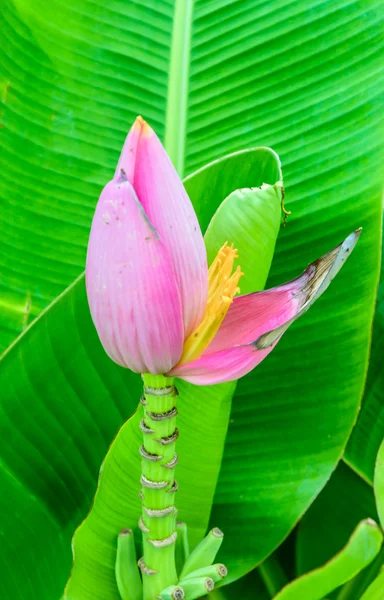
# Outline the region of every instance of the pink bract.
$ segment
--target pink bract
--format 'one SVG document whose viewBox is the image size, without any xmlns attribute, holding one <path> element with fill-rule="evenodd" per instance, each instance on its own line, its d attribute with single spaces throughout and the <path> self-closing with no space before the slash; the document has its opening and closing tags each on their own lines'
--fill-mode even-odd
<svg viewBox="0 0 384 600">
<path fill-rule="evenodd" d="M 175 376 L 200 385 L 213 384 L 236 379 L 248 373 L 268 355 L 291 323 L 305 312 L 324 291 L 343 264 L 358 240 L 361 231 L 351 233 L 342 244 L 310 265 L 299 278 L 267 291 L 235 297 L 215 336 L 198 357 L 185 363 L 180 362 L 185 341 L 201 322 L 207 306 L 208 288 L 208 273 L 205 245 L 195 212 L 182 183 L 156 134 L 142 118 L 138 116 L 126 139 L 113 180 L 106 185 L 97 204 L 89 241 L 86 270 L 87 294 L 92 317 L 102 343 L 107 353 L 115 362 L 136 372 Z"/>
</svg>

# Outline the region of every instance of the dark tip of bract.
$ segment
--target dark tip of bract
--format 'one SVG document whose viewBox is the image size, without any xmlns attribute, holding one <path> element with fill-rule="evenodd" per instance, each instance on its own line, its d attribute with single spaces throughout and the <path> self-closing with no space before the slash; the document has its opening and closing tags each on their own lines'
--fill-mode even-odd
<svg viewBox="0 0 384 600">
<path fill-rule="evenodd" d="M 124 169 L 120 169 L 119 175 L 116 181 L 117 184 L 123 183 L 128 181 L 128 178 Z"/>
</svg>

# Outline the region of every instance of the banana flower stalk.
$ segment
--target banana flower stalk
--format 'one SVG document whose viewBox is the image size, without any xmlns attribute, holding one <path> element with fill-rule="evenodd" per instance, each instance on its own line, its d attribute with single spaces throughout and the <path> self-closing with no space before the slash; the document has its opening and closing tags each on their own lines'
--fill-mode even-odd
<svg viewBox="0 0 384 600">
<path fill-rule="evenodd" d="M 89 242 L 86 269 L 86 287 L 91 314 L 103 347 L 113 361 L 143 376 L 144 384 L 142 429 L 143 433 L 141 491 L 143 510 L 139 525 L 143 533 L 143 558 L 138 562 L 143 576 L 144 600 L 158 596 L 162 590 L 178 584 L 174 555 L 176 536 L 176 512 L 174 501 L 177 485 L 174 475 L 177 459 L 175 444 L 177 437 L 175 376 L 201 386 L 239 379 L 256 367 L 271 352 L 286 330 L 324 292 L 356 244 L 360 231 L 353 232 L 339 246 L 309 265 L 299 277 L 280 286 L 264 291 L 240 295 L 242 271 L 240 267 L 233 268 L 237 253 L 230 239 L 226 239 L 209 269 L 203 236 L 193 206 L 165 150 L 153 130 L 142 118 L 138 116 L 127 137 L 113 179 L 103 189 L 95 211 Z"/>
</svg>

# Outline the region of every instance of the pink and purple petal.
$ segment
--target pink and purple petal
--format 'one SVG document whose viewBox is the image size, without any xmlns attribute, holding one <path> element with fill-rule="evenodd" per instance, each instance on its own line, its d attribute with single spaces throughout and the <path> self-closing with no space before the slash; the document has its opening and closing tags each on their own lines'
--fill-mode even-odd
<svg viewBox="0 0 384 600">
<path fill-rule="evenodd" d="M 275 344 L 266 349 L 258 350 L 253 343 L 242 346 L 232 347 L 210 354 L 204 354 L 198 359 L 192 362 L 177 366 L 168 374 L 198 385 L 209 385 L 236 380 L 245 375 L 255 368 L 272 350 Z"/>
<path fill-rule="evenodd" d="M 87 257 L 86 274 L 87 295 L 93 320 L 105 350 L 114 361 L 136 372 L 165 373 L 180 359 L 183 342 L 183 327 L 180 295 L 176 284 L 172 262 L 164 245 L 139 202 L 131 184 L 123 176 L 106 185 L 99 200 L 92 225 Z"/>
<path fill-rule="evenodd" d="M 350 254 L 356 244 L 360 234 L 360 229 L 347 237 L 345 241 L 333 250 L 309 265 L 302 275 L 290 282 L 272 289 L 235 298 L 217 334 L 200 358 L 192 362 L 175 366 L 169 374 L 200 385 L 217 383 L 234 380 L 246 374 L 261 362 L 270 352 L 290 325 L 307 311 L 314 302 L 327 288 Z"/>
<path fill-rule="evenodd" d="M 147 123 L 138 117 L 128 136 L 121 155 L 116 176 L 123 169 L 132 184 L 141 203 L 150 220 L 158 231 L 163 242 L 173 262 L 176 282 L 180 291 L 182 305 L 185 337 L 199 324 L 203 316 L 206 304 L 208 285 L 207 260 L 204 242 L 195 212 L 182 183 L 171 161 L 157 136 Z"/>
<path fill-rule="evenodd" d="M 138 146 L 141 134 L 143 121 L 141 117 L 137 117 L 127 136 L 124 144 L 121 153 L 114 176 L 114 181 L 118 180 L 123 172 L 133 187 L 136 162 L 136 158 Z"/>
</svg>

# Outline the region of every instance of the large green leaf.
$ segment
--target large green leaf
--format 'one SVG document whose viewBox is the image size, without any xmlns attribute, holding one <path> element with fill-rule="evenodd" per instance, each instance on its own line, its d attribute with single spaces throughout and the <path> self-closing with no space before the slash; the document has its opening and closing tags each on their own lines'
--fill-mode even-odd
<svg viewBox="0 0 384 600">
<path fill-rule="evenodd" d="M 186 106 L 176 102 L 183 121 L 175 119 L 181 132 L 186 127 L 185 173 L 222 153 L 258 143 L 273 146 L 283 158 L 289 205 L 294 214 L 278 245 L 271 284 L 297 275 L 305 264 L 340 241 L 352 229 L 362 224 L 365 231 L 350 263 L 321 302 L 288 335 L 267 362 L 239 385 L 218 491 L 214 519 L 225 527 L 232 546 L 248 552 L 248 564 L 239 559 L 232 576 L 248 569 L 280 542 L 326 480 L 344 446 L 356 413 L 365 368 L 374 285 L 377 272 L 380 198 L 383 177 L 382 64 L 382 4 L 379 0 L 329 1 L 307 5 L 277 0 L 272 6 L 253 0 L 230 1 L 194 2 L 192 20 L 189 68 L 190 82 Z M 101 184 L 109 178 L 129 122 L 138 111 L 143 113 L 172 147 L 177 128 L 165 131 L 163 122 L 172 122 L 172 112 L 165 109 L 185 96 L 185 77 L 167 79 L 167 69 L 189 47 L 178 29 L 173 39 L 183 41 L 182 48 L 170 47 L 174 2 L 116 0 L 112 6 L 84 0 L 74 3 L 6 0 L 2 14 L 2 55 L 4 112 L 1 133 L 6 151 L 2 153 L 2 182 L 4 232 L 2 302 L 14 316 L 12 331 L 4 328 L 3 345 L 33 316 L 82 269 L 91 215 Z M 26 407 L 32 385 L 20 377 L 23 354 L 18 347 L 12 350 L 16 391 L 6 398 L 6 409 L 24 433 L 40 442 L 40 419 L 32 429 Z M 87 451 L 97 459 L 106 447 L 108 434 L 123 416 L 113 409 L 107 417 L 99 413 L 101 436 L 93 425 Z M 52 507 L 58 485 L 50 467 L 42 465 L 32 448 L 35 479 L 30 471 L 28 480 L 50 497 Z M 53 402 L 64 381 L 52 385 L 31 350 L 30 376 L 37 393 L 53 395 L 45 401 Z M 65 497 L 79 493 L 84 503 L 96 475 L 91 473 L 82 497 L 76 461 L 64 467 L 62 455 L 56 462 L 62 471 L 72 473 L 73 480 L 60 488 Z M 18 441 L 8 452 L 14 457 L 17 448 L 29 448 L 13 430 L 6 438 Z M 182 136 L 172 156 L 177 164 L 182 164 Z M 58 496 L 69 523 L 76 511 L 76 504 L 68 508 Z M 63 345 L 58 337 L 53 348 L 59 356 Z M 74 390 L 83 389 L 84 383 L 75 378 Z M 95 411 L 95 405 L 87 397 L 86 410 Z M 59 415 L 69 424 L 73 416 Z M 104 403 L 96 396 L 96 409 Z M 27 474 L 29 463 L 20 461 Z"/>
<path fill-rule="evenodd" d="M 373 483 L 374 470 L 377 454 L 384 435 L 384 371 L 383 367 L 384 345 L 384 265 L 383 263 L 377 296 L 369 364 L 362 407 L 357 421 L 347 446 L 345 454 L 345 461 L 369 482 Z"/>
<path fill-rule="evenodd" d="M 75 561 L 66 596 L 69 600 L 119 600 L 115 577 L 116 543 L 118 531 L 126 527 L 133 528 L 137 541 L 142 537 L 137 525 L 141 510 L 141 503 L 138 493 L 141 468 L 138 452 L 142 440 L 139 425 L 142 414 L 140 409 L 123 426 L 114 441 L 103 465 L 97 494 L 90 513 L 77 531 L 74 540 Z M 212 388 L 198 388 L 184 383 L 178 384 L 180 417 L 177 422 L 180 434 L 177 450 L 181 467 L 176 471 L 180 492 L 176 499 L 179 518 L 187 523 L 190 543 L 193 548 L 203 538 L 207 525 L 220 465 L 230 409 L 233 386 L 220 386 L 219 391 Z M 214 430 L 208 425 L 212 422 L 216 423 Z"/>
<path fill-rule="evenodd" d="M 380 574 L 372 583 L 359 600 L 381 600 L 384 587 L 384 570 L 382 570 Z"/>
<path fill-rule="evenodd" d="M 212 259 L 228 236 L 239 249 L 244 272 L 242 287 L 260 289 L 264 287 L 272 259 L 281 219 L 281 173 L 279 159 L 270 149 L 260 148 L 233 154 L 211 163 L 187 179 L 186 187 L 204 224 L 208 211 L 217 206 L 222 198 L 233 189 L 233 185 L 249 186 L 268 181 L 262 186 L 231 193 L 218 208 L 211 221 L 205 239 L 208 256 Z M 140 473 L 140 464 L 137 453 L 140 442 L 139 422 L 141 415 L 140 410 L 121 429 L 110 449 L 102 468 L 98 489 L 91 511 L 78 530 L 73 543 L 75 561 L 67 591 L 68 600 L 82 600 L 100 598 L 114 600 L 119 597 L 115 581 L 116 533 L 125 527 L 136 530 L 137 539 L 141 538 L 136 522 L 141 509 L 137 490 Z M 180 382 L 180 420 L 181 441 L 177 444 L 180 466 L 177 477 L 180 488 L 177 498 L 179 517 L 188 524 L 189 540 L 192 548 L 201 540 L 207 527 L 219 471 L 230 412 L 230 401 L 235 388 L 235 383 L 207 388 L 199 388 Z M 206 201 L 210 193 L 211 203 Z M 260 261 L 254 259 L 259 255 Z"/>
<path fill-rule="evenodd" d="M 322 580 L 323 565 L 327 563 L 345 547 L 352 532 L 361 520 L 368 518 L 379 521 L 372 488 L 344 464 L 340 463 L 328 482 L 302 519 L 299 525 L 296 540 L 296 555 L 297 571 L 291 575 L 293 579 L 303 574 L 319 569 L 318 577 Z M 347 595 L 328 594 L 326 597 L 347 600 L 357 600 L 377 574 L 383 561 L 384 553 L 382 549 L 376 560 L 341 590 Z M 257 594 L 253 592 L 252 585 L 260 579 L 256 570 L 245 577 L 226 587 L 221 591 L 222 597 L 235 600 L 241 596 L 240 589 L 246 593 L 249 589 L 249 598 L 259 598 L 257 588 Z M 277 589 L 282 589 L 279 573 L 270 572 L 269 562 L 273 556 L 264 563 L 268 566 L 267 575 L 272 577 L 272 582 L 277 584 Z M 292 597 L 299 600 L 299 590 L 292 587 Z M 266 598 L 275 597 L 271 592 Z M 359 547 L 355 555 L 359 556 Z"/>
<path fill-rule="evenodd" d="M 313 259 L 335 243 L 330 241 L 342 238 L 344 228 L 350 229 L 357 223 L 362 224 L 364 233 L 350 261 L 325 296 L 300 320 L 281 341 L 276 351 L 253 372 L 239 381 L 234 398 L 230 424 L 211 522 L 223 523 L 230 514 L 227 531 L 236 541 L 236 547 L 246 548 L 248 567 L 242 557 L 231 556 L 233 577 L 263 561 L 270 551 L 279 545 L 325 483 L 340 458 L 356 418 L 365 378 L 370 338 L 370 329 L 378 270 L 381 214 L 381 199 L 361 194 L 356 204 L 351 205 L 348 199 L 335 198 L 331 190 L 326 202 L 319 197 L 289 203 L 293 213 L 288 225 L 279 237 L 268 287 L 297 275 L 304 256 Z M 220 558 L 225 564 L 232 550 L 224 544 Z M 372 271 L 372 263 L 376 264 L 375 275 Z M 318 219 L 321 224 L 320 230 L 315 224 Z"/>
<path fill-rule="evenodd" d="M 298 574 L 302 574 L 319 567 L 340 551 L 347 542 L 352 531 L 362 519 L 370 518 L 378 522 L 378 517 L 372 488 L 368 485 L 344 464 L 340 464 L 327 484 L 301 521 L 297 539 L 297 562 Z"/>
<path fill-rule="evenodd" d="M 383 535 L 379 526 L 371 519 L 366 519 L 359 523 L 345 547 L 335 556 L 324 565 L 296 579 L 283 588 L 275 597 L 276 600 L 321 600 L 331 592 L 350 580 L 370 564 L 379 554 L 383 539 Z"/>
<path fill-rule="evenodd" d="M 237 600 L 240 598 L 243 600 L 270 600 L 271 596 L 268 592 L 260 576 L 256 571 L 254 571 L 234 582 L 229 585 L 222 588 L 216 589 L 208 596 L 209 600 Z"/>
<path fill-rule="evenodd" d="M 62 570 L 50 571 L 52 585 L 62 583 L 67 574 L 70 529 L 82 518 L 92 495 L 98 466 L 109 442 L 122 420 L 135 407 L 140 383 L 128 373 L 112 364 L 100 348 L 88 312 L 81 279 L 40 318 L 5 356 L 2 362 L 2 378 L 5 395 L 2 423 L 2 437 L 5 441 L 3 459 L 11 473 L 48 508 L 48 518 L 61 524 L 68 551 L 61 562 Z M 294 368 L 295 377 L 289 392 L 280 397 L 276 375 L 284 373 L 284 353 L 277 349 L 268 362 L 274 364 L 272 371 L 259 369 L 266 386 L 273 386 L 275 397 L 284 409 L 283 415 L 276 414 L 274 399 L 253 401 L 253 392 L 241 393 L 242 406 L 236 405 L 218 489 L 214 520 L 227 532 L 223 558 L 231 568 L 231 578 L 235 578 L 251 568 L 281 541 L 324 482 L 341 451 L 353 419 L 359 394 L 349 385 L 341 396 L 334 392 L 331 403 L 318 425 L 313 421 L 314 405 L 303 396 L 299 363 Z M 332 329 L 333 340 L 353 321 L 352 338 L 358 344 L 368 336 L 369 314 L 361 316 L 354 322 L 356 307 L 338 291 L 335 283 L 326 296 L 336 295 L 337 301 L 319 302 L 319 309 L 324 303 L 332 315 L 344 311 L 346 323 L 312 308 L 319 331 L 326 336 L 326 328 Z M 301 349 L 295 350 L 307 373 L 309 360 L 317 363 L 311 377 L 325 385 L 323 369 L 332 370 L 324 353 L 324 341 L 320 349 L 310 347 L 310 357 Z M 375 227 L 367 240 L 361 249 L 357 248 L 352 259 L 338 279 L 339 286 L 346 286 L 354 260 L 363 272 L 362 262 L 375 257 Z M 34 552 L 35 538 L 22 547 L 26 563 L 31 562 L 31 572 L 42 573 L 41 557 Z M 369 273 L 364 281 L 359 296 L 370 299 L 373 293 L 374 273 Z M 22 598 L 25 591 L 9 572 L 9 580 L 1 583 L 16 597 L 19 589 Z M 342 360 L 329 386 L 341 380 L 341 390 L 346 386 Z M 236 166 L 237 182 L 241 187 L 248 176 L 247 161 L 243 160 L 244 172 Z M 55 588 L 46 589 L 45 578 L 40 579 L 42 597 L 52 595 Z M 212 165 L 212 177 L 216 170 L 229 169 L 226 160 Z M 293 332 L 287 348 L 293 364 L 293 343 L 298 345 Z M 364 207 L 370 217 L 375 216 L 375 202 Z M 354 385 L 359 392 L 362 383 L 355 367 Z M 344 417 L 335 425 L 335 415 L 342 405 Z M 189 409 L 180 411 L 192 423 L 188 410 L 195 410 L 190 402 Z M 33 465 L 33 472 L 27 469 L 25 451 Z M 7 513 L 12 517 L 13 505 L 10 494 Z M 284 419 L 285 441 L 278 432 Z M 307 451 L 311 454 L 311 474 L 308 470 Z M 339 214 L 336 210 L 330 223 L 336 223 Z M 255 473 L 257 464 L 258 475 L 250 477 L 248 469 Z M 252 376 L 243 380 L 252 386 Z M 40 356 L 44 357 L 44 368 L 40 367 Z M 302 322 L 311 322 L 308 314 Z M 217 394 L 217 388 L 212 388 L 211 394 Z M 189 190 L 193 197 L 193 187 L 190 183 Z M 44 568 L 51 568 L 48 560 Z"/>
<path fill-rule="evenodd" d="M 328 561 L 345 546 L 352 531 L 362 519 L 370 518 L 378 522 L 378 515 L 372 488 L 344 464 L 340 463 L 332 477 L 301 521 L 298 532 L 297 541 L 297 562 L 298 574 L 305 573 L 319 567 Z M 328 597 L 339 600 L 351 600 L 358 599 L 378 573 L 384 560 L 384 551 L 382 550 L 374 562 L 348 583 L 339 592 Z"/>
<path fill-rule="evenodd" d="M 376 461 L 374 477 L 374 491 L 376 502 L 377 510 L 382 526 L 384 526 L 384 442 L 382 442 L 380 446 Z"/>
<path fill-rule="evenodd" d="M 10 568 L 0 582 L 0 596 L 23 600 L 28 595 L 51 599 L 59 596 L 68 577 L 71 563 L 70 541 L 74 530 L 90 507 L 100 464 L 119 426 L 136 408 L 141 392 L 141 382 L 138 376 L 115 365 L 104 353 L 91 320 L 85 293 L 84 280 L 83 275 L 54 302 L 5 354 L 0 364 L 0 375 L 3 393 L 0 416 L 1 456 L 4 467 L 4 504 L 0 528 L 6 537 L 1 549 L 5 564 L 9 564 L 16 552 L 26 571 L 26 577 L 21 580 L 17 571 Z M 199 388 L 180 382 L 179 417 L 180 441 L 177 448 L 181 463 L 177 475 L 180 486 L 177 501 L 181 518 L 188 522 L 192 546 L 197 543 L 206 529 L 219 470 L 234 384 Z M 91 576 L 87 593 L 93 598 L 115 598 L 114 569 L 116 534 L 121 528 L 134 525 L 139 515 L 138 483 L 140 466 L 137 415 L 125 425 L 117 441 L 122 455 L 113 455 L 105 471 L 114 505 L 104 512 L 111 501 L 104 487 L 78 537 L 86 541 L 75 549 L 81 564 Z M 209 170 L 215 193 L 212 203 L 214 209 L 228 190 L 229 179 L 217 175 L 232 172 L 233 186 L 259 185 L 264 181 L 272 184 L 282 176 L 278 159 L 269 149 L 255 149 L 218 161 L 188 180 L 188 190 L 193 198 L 201 177 Z M 254 221 L 254 248 L 262 241 L 268 245 L 264 230 L 258 231 L 260 209 L 256 203 L 254 213 L 241 213 L 231 231 L 235 242 L 243 233 L 244 218 L 249 228 Z M 249 255 L 243 264 L 247 274 L 244 279 L 262 289 L 265 282 L 264 273 Z M 272 187 L 265 190 L 264 200 L 267 211 L 270 202 L 277 222 L 276 206 L 280 206 L 280 187 L 271 198 Z M 35 524 L 23 535 L 22 529 L 16 538 L 11 533 L 24 519 Z M 122 467 L 125 472 L 120 481 L 124 497 L 115 496 L 116 480 Z M 215 220 L 222 226 L 226 213 L 218 212 Z M 263 200 L 263 190 L 258 190 L 257 203 Z M 211 207 L 207 205 L 199 208 L 202 215 Z M 55 548 L 54 560 L 50 562 L 52 544 Z M 87 580 L 76 577 L 75 585 L 83 583 Z M 47 546 L 40 547 L 40 540 L 48 540 Z M 211 245 L 217 244 L 211 230 Z M 80 587 L 82 600 L 86 593 Z M 251 192 L 249 203 L 255 201 Z"/>
<path fill-rule="evenodd" d="M 317 224 L 326 219 L 320 214 L 325 203 L 347 199 L 355 206 L 361 197 L 379 193 L 378 188 L 383 179 L 383 108 L 382 29 L 384 17 L 382 0 L 320 0 L 310 3 L 275 0 L 271 4 L 256 0 L 114 0 L 112 4 L 87 0 L 4 0 L 0 17 L 2 36 L 0 59 L 2 109 L 0 134 L 2 147 L 0 192 L 1 202 L 1 295 L 0 346 L 5 348 L 25 325 L 83 270 L 86 244 L 94 205 L 102 186 L 110 177 L 129 124 L 139 112 L 147 118 L 165 141 L 178 168 L 188 173 L 224 153 L 259 144 L 273 146 L 283 159 L 290 201 L 300 198 L 315 206 Z"/>
</svg>

